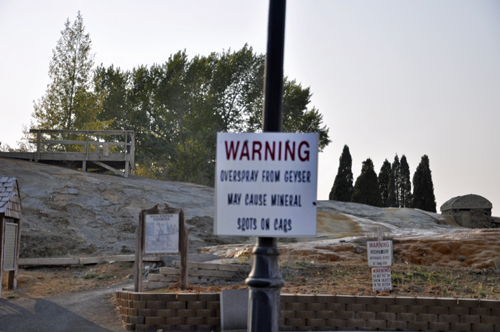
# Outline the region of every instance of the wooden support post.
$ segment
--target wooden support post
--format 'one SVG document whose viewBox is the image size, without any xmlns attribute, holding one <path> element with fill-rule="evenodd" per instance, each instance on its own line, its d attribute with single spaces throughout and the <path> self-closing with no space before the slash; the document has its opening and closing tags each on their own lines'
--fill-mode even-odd
<svg viewBox="0 0 500 332">
<path fill-rule="evenodd" d="M 139 216 L 139 224 L 136 230 L 136 245 L 135 254 L 134 277 L 134 292 L 142 292 L 142 261 L 143 243 L 142 238 L 143 240 L 143 229 L 145 213 L 146 210 L 142 210 Z"/>
<path fill-rule="evenodd" d="M 41 133 L 39 129 L 37 132 L 37 152 L 36 157 L 37 155 L 35 162 L 38 162 L 39 158 L 40 159 L 41 143 L 40 145 L 41 141 Z"/>
<path fill-rule="evenodd" d="M 11 270 L 13 271 L 9 271 L 8 275 L 8 279 L 7 288 L 9 290 L 13 290 L 17 288 L 17 282 L 16 273 L 17 271 L 15 270 Z"/>
<path fill-rule="evenodd" d="M 180 281 L 181 286 L 181 290 L 185 290 L 187 288 L 188 282 L 188 230 L 185 226 L 184 211 L 181 209 L 179 216 L 179 249 L 181 257 Z"/>
</svg>

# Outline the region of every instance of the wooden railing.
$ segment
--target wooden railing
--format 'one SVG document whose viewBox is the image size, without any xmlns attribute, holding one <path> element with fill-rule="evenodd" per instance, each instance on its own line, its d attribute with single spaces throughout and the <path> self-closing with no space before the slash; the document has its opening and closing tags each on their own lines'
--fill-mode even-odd
<svg viewBox="0 0 500 332">
<path fill-rule="evenodd" d="M 121 175 L 128 176 L 129 170 L 134 168 L 135 142 L 134 131 L 130 130 L 54 130 L 30 129 L 30 133 L 35 135 L 34 140 L 30 142 L 36 145 L 36 151 L 34 154 L 35 161 L 51 159 L 51 160 L 78 161 L 82 161 L 82 170 L 86 170 L 88 161 Z M 125 174 L 119 172 L 108 164 L 115 162 L 124 162 Z"/>
</svg>

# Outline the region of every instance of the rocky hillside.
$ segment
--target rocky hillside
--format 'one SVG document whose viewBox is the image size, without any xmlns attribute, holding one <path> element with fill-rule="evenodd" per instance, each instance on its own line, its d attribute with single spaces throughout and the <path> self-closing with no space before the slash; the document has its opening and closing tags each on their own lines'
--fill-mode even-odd
<svg viewBox="0 0 500 332">
<path fill-rule="evenodd" d="M 198 247 L 211 244 L 234 243 L 246 239 L 214 237 L 212 233 L 214 194 L 213 188 L 191 184 L 160 181 L 134 176 L 127 178 L 111 175 L 77 171 L 60 167 L 9 159 L 0 159 L 0 176 L 17 177 L 21 190 L 23 214 L 21 257 L 62 257 L 76 255 L 127 254 L 135 252 L 135 232 L 140 211 L 155 206 L 158 202 L 185 209 L 187 223 L 192 226 L 190 230 L 190 250 L 195 251 Z"/>
<path fill-rule="evenodd" d="M 124 178 L 114 175 L 83 172 L 59 167 L 16 160 L 0 158 L 0 176 L 17 177 L 21 189 L 23 216 L 21 257 L 63 257 L 75 255 L 128 254 L 135 252 L 135 231 L 140 211 L 161 203 L 184 209 L 190 233 L 190 252 L 209 245 L 252 242 L 251 238 L 221 237 L 212 235 L 214 208 L 214 188 L 185 183 L 160 181 L 134 176 Z M 459 228 L 450 221 L 439 215 L 411 209 L 382 209 L 359 204 L 328 201 L 319 201 L 318 206 L 318 239 L 328 239 L 353 236 L 369 236 L 381 232 L 395 236 L 433 235 L 453 232 Z"/>
</svg>

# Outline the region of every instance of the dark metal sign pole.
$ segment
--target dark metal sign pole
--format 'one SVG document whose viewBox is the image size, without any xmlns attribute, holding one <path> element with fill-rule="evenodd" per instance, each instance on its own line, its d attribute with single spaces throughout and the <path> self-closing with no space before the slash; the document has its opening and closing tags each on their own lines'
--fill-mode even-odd
<svg viewBox="0 0 500 332">
<path fill-rule="evenodd" d="M 254 262 L 252 270 L 245 283 L 250 287 L 249 300 L 249 313 L 248 332 L 279 332 L 280 289 L 285 285 L 279 270 L 278 259 L 280 252 L 277 245 L 277 238 L 259 237 L 253 250 Z M 268 28 L 268 33 L 265 76 L 263 117 L 263 132 L 281 132 L 282 108 L 283 75 L 284 41 L 286 0 L 270 0 Z"/>
</svg>

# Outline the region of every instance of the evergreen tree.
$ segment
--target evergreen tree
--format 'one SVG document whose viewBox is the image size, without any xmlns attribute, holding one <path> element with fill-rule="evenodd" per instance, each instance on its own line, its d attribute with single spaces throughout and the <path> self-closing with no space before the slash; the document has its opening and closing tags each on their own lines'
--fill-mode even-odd
<svg viewBox="0 0 500 332">
<path fill-rule="evenodd" d="M 386 158 L 380 170 L 378 178 L 381 197 L 383 206 L 387 206 L 388 199 L 389 193 L 389 184 L 391 173 L 391 165 Z"/>
<path fill-rule="evenodd" d="M 47 88 L 46 93 L 39 101 L 34 103 L 34 111 L 32 116 L 40 129 L 102 129 L 112 121 L 100 122 L 96 119 L 101 110 L 102 96 L 91 93 L 91 71 L 94 64 L 94 56 L 91 52 L 91 41 L 89 35 L 85 33 L 82 16 L 79 11 L 77 17 L 73 24 L 67 19 L 64 29 L 53 53 L 49 66 L 49 76 L 51 81 Z"/>
<path fill-rule="evenodd" d="M 421 161 L 416 170 L 413 177 L 413 187 L 414 187 L 412 204 L 411 207 L 420 209 L 431 212 L 436 212 L 436 205 L 433 184 L 431 172 L 429 163 L 429 159 L 427 155 L 421 157 Z"/>
<path fill-rule="evenodd" d="M 339 165 L 337 174 L 335 178 L 333 186 L 329 195 L 329 199 L 332 200 L 347 202 L 350 202 L 352 197 L 353 189 L 352 161 L 348 146 L 345 145 L 342 153 L 339 160 Z"/>
<path fill-rule="evenodd" d="M 377 176 L 374 170 L 374 166 L 372 161 L 369 157 L 363 164 L 360 176 L 357 179 L 354 188 L 354 192 L 352 196 L 352 202 L 365 204 L 380 207 L 382 207 L 382 202 L 379 189 L 379 185 L 378 181 Z"/>
<path fill-rule="evenodd" d="M 410 173 L 409 165 L 408 164 L 405 155 L 403 155 L 400 162 L 400 179 L 399 183 L 400 187 L 400 207 L 405 208 L 410 207 L 412 200 Z"/>
<path fill-rule="evenodd" d="M 388 188 L 388 196 L 387 207 L 400 207 L 400 162 L 397 153 L 391 167 L 391 171 Z"/>
</svg>

